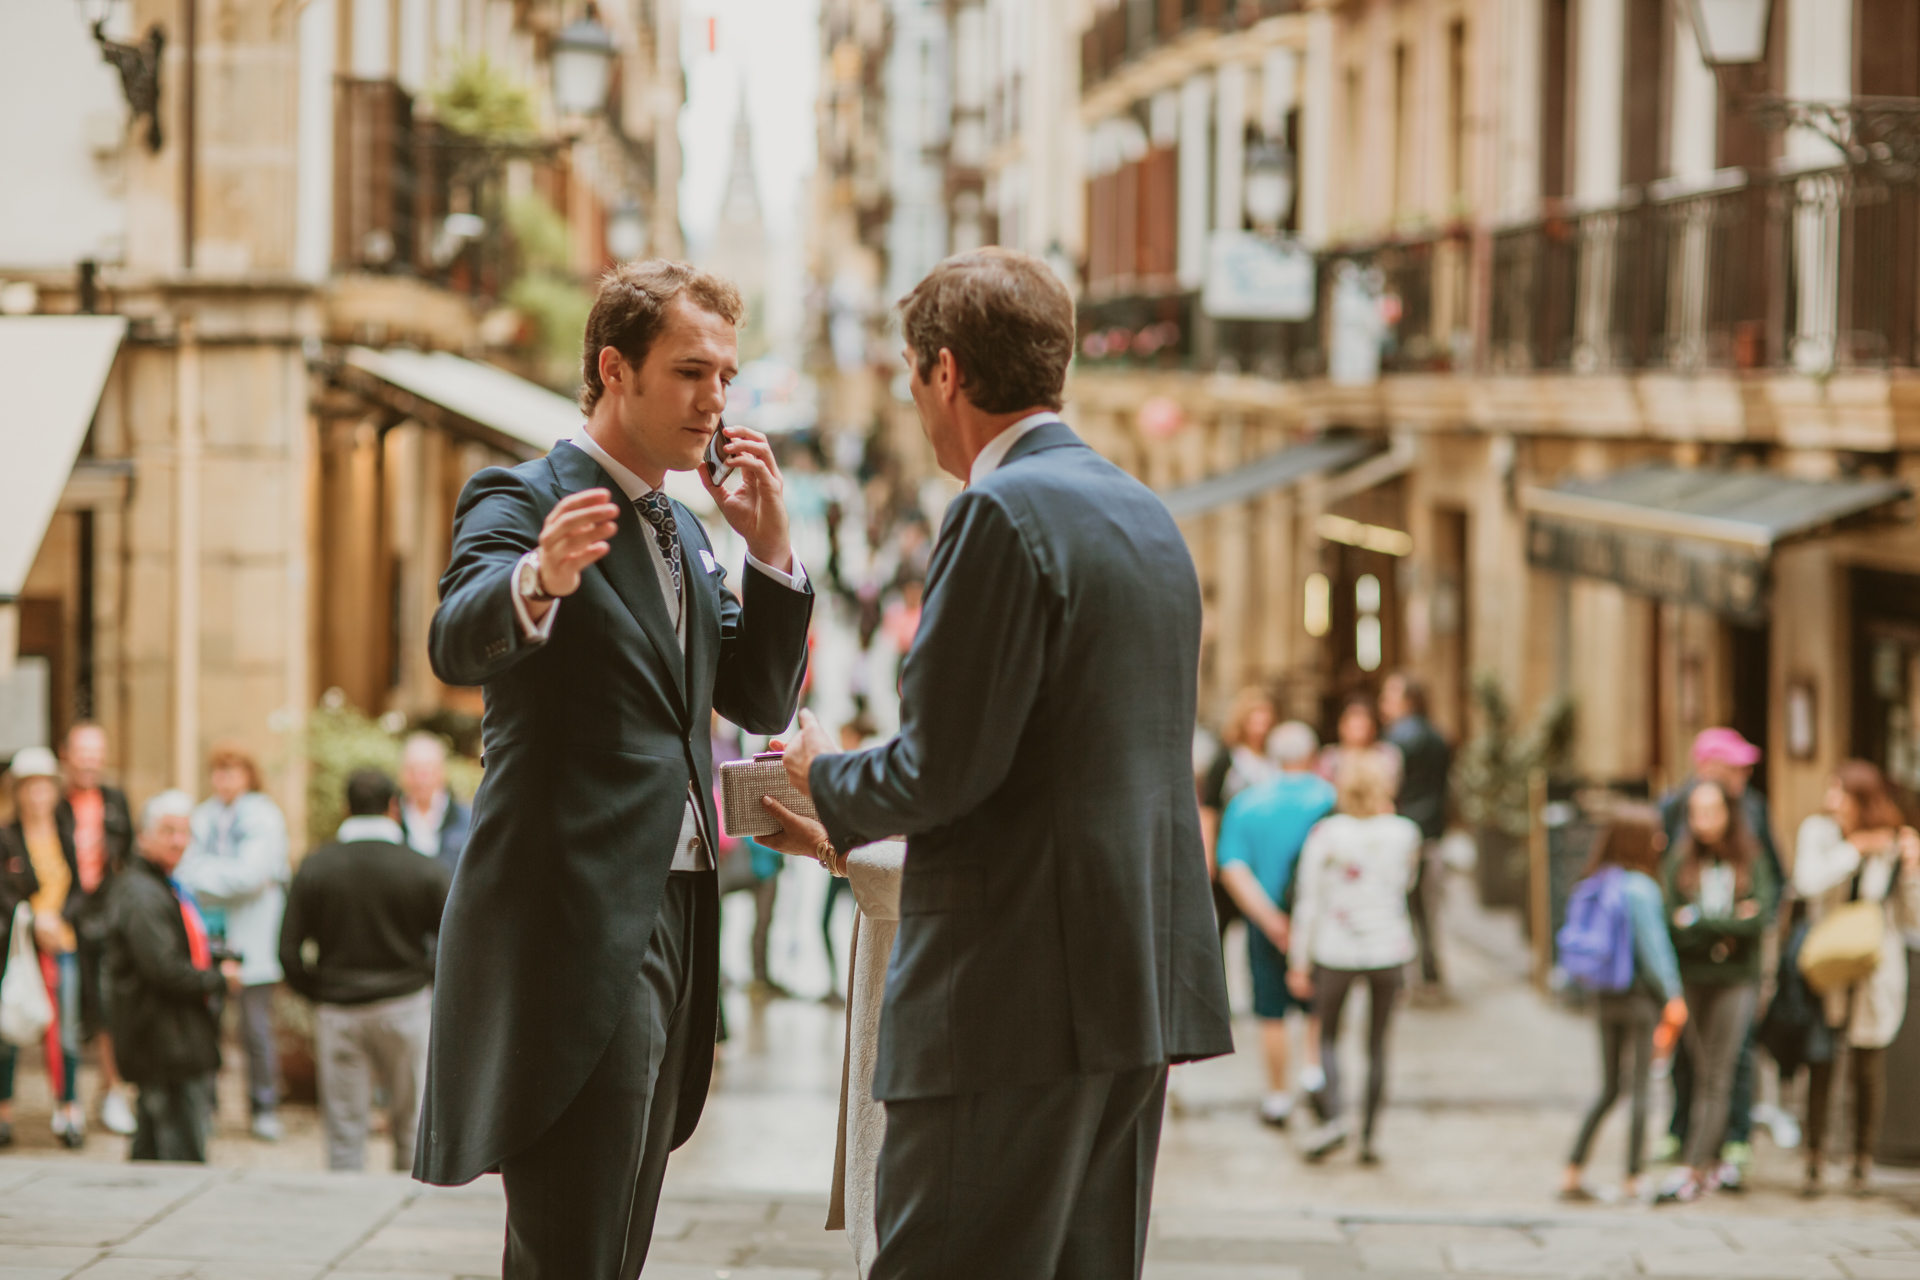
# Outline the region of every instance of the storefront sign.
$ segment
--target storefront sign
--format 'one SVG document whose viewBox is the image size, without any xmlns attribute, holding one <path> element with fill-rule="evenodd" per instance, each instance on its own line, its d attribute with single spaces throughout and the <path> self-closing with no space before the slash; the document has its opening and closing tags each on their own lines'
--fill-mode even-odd
<svg viewBox="0 0 1920 1280">
<path fill-rule="evenodd" d="M 1766 585 L 1767 565 L 1764 559 L 1726 547 L 1613 529 L 1599 524 L 1576 524 L 1535 516 L 1530 519 L 1527 548 L 1528 563 L 1534 567 L 1613 582 L 1631 592 L 1704 608 L 1741 621 L 1761 624 L 1768 616 Z"/>
<path fill-rule="evenodd" d="M 1311 317 L 1315 308 L 1315 262 L 1312 253 L 1294 241 L 1269 239 L 1247 232 L 1215 232 L 1210 245 L 1209 263 L 1202 296 L 1202 309 L 1211 318 L 1256 321 L 1297 321 Z"/>
</svg>

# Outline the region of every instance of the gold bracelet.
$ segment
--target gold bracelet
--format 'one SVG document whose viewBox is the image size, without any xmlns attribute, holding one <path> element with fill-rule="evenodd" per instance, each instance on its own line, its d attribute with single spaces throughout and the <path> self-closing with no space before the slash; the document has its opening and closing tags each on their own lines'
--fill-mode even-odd
<svg viewBox="0 0 1920 1280">
<path fill-rule="evenodd" d="M 831 874 L 835 874 L 833 866 L 834 849 L 830 839 L 824 839 L 817 843 L 813 851 L 813 855 L 820 866 Z"/>
</svg>

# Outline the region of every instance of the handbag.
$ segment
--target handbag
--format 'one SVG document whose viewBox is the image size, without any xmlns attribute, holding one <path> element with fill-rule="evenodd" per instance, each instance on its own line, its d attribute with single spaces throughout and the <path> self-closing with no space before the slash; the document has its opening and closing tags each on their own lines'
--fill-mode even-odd
<svg viewBox="0 0 1920 1280">
<path fill-rule="evenodd" d="M 16 1046 L 25 1047 L 35 1044 L 44 1036 L 53 1020 L 54 1012 L 40 967 L 32 933 L 33 914 L 29 905 L 22 901 L 15 910 L 4 978 L 0 978 L 0 1039 Z"/>
<path fill-rule="evenodd" d="M 1855 877 L 1851 901 L 1832 910 L 1808 932 L 1798 959 L 1799 969 L 1808 986 L 1819 995 L 1848 988 L 1870 976 L 1880 964 L 1885 932 L 1884 904 L 1860 898 L 1860 876 Z"/>
</svg>

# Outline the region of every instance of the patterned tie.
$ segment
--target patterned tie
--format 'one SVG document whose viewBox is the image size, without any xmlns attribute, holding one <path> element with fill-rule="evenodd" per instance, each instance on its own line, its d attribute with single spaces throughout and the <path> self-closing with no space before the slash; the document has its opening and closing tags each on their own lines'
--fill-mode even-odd
<svg viewBox="0 0 1920 1280">
<path fill-rule="evenodd" d="M 682 572 L 680 546 L 676 521 L 669 498 L 663 491 L 655 490 L 635 501 L 635 508 L 653 529 L 655 540 L 668 566 L 677 604 L 682 598 Z"/>
</svg>

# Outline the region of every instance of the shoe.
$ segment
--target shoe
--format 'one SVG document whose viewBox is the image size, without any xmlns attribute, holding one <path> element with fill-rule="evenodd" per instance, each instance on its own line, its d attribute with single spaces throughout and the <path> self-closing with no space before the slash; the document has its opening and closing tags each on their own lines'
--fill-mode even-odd
<svg viewBox="0 0 1920 1280">
<path fill-rule="evenodd" d="M 1275 1092 L 1267 1095 L 1262 1101 L 1258 1109 L 1259 1118 L 1264 1124 L 1277 1128 L 1284 1128 L 1288 1126 L 1294 1105 L 1292 1096 L 1284 1092 Z"/>
<path fill-rule="evenodd" d="M 1309 1162 L 1318 1162 L 1344 1144 L 1349 1136 L 1346 1124 L 1338 1119 L 1323 1125 L 1309 1140 L 1302 1153 Z"/>
<path fill-rule="evenodd" d="M 285 1135 L 284 1127 L 276 1112 L 264 1111 L 254 1115 L 251 1126 L 251 1134 L 257 1140 L 268 1143 L 278 1143 Z"/>
<path fill-rule="evenodd" d="M 1737 1166 L 1742 1178 L 1750 1173 L 1754 1163 L 1753 1145 L 1748 1141 L 1725 1142 L 1721 1150 L 1721 1158 L 1723 1162 Z"/>
<path fill-rule="evenodd" d="M 1783 1108 L 1769 1104 L 1757 1104 L 1752 1111 L 1753 1118 L 1766 1126 L 1775 1146 L 1783 1150 L 1797 1149 L 1803 1138 L 1800 1124 L 1794 1116 Z"/>
<path fill-rule="evenodd" d="M 1561 1201 L 1572 1203 L 1591 1203 L 1597 1201 L 1601 1198 L 1583 1184 L 1562 1188 L 1558 1194 Z"/>
<path fill-rule="evenodd" d="M 1745 1190 L 1742 1172 L 1739 1165 L 1729 1160 L 1723 1162 L 1713 1179 L 1716 1189 L 1734 1192 L 1740 1192 Z"/>
<path fill-rule="evenodd" d="M 86 1133 L 85 1117 L 79 1112 L 77 1107 L 71 1107 L 55 1113 L 53 1128 L 63 1145 L 70 1150 L 80 1149 L 84 1145 Z"/>
<path fill-rule="evenodd" d="M 791 993 L 777 982 L 755 980 L 750 986 L 748 992 L 750 999 L 757 1003 L 780 999 L 791 999 Z"/>
<path fill-rule="evenodd" d="M 11 1147 L 14 1142 L 13 1124 L 9 1121 L 0 1121 L 0 1149 Z"/>
<path fill-rule="evenodd" d="M 1850 1174 L 1848 1184 L 1849 1195 L 1861 1198 L 1870 1194 L 1871 1167 L 1869 1163 L 1862 1162 L 1855 1165 Z"/>
<path fill-rule="evenodd" d="M 1382 1159 L 1376 1148 L 1369 1143 L 1364 1143 L 1358 1157 L 1360 1165 L 1368 1167 L 1379 1167 L 1382 1163 Z"/>
<path fill-rule="evenodd" d="M 1696 1202 L 1706 1190 L 1690 1168 L 1674 1169 L 1661 1184 L 1655 1198 L 1655 1204 L 1679 1203 L 1684 1204 Z"/>
<path fill-rule="evenodd" d="M 846 998 L 835 989 L 822 997 L 820 1003 L 831 1009 L 841 1009 L 846 1007 Z"/>
<path fill-rule="evenodd" d="M 1821 1197 L 1824 1193 L 1823 1169 L 1818 1163 L 1807 1166 L 1799 1194 L 1802 1199 L 1815 1199 Z"/>
<path fill-rule="evenodd" d="M 1670 1133 L 1661 1137 L 1656 1143 L 1653 1154 L 1653 1162 L 1658 1163 L 1673 1163 L 1679 1158 L 1682 1144 L 1678 1138 Z"/>
<path fill-rule="evenodd" d="M 129 1136 L 137 1130 L 137 1121 L 124 1094 L 117 1089 L 107 1094 L 100 1107 L 100 1121 L 103 1128 L 116 1135 Z"/>
</svg>

